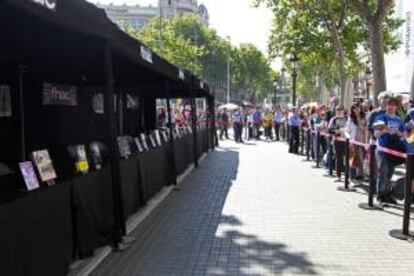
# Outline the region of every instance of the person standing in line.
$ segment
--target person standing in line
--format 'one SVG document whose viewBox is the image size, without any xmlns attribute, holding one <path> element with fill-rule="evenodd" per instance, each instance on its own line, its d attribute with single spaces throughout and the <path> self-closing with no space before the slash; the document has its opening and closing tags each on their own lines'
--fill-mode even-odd
<svg viewBox="0 0 414 276">
<path fill-rule="evenodd" d="M 273 115 L 270 109 L 267 109 L 264 116 L 263 121 L 263 126 L 265 130 L 265 135 L 266 141 L 271 140 L 273 139 L 272 135 L 273 119 Z"/>
<path fill-rule="evenodd" d="M 229 117 L 227 113 L 227 109 L 225 107 L 221 112 L 220 116 L 219 117 L 221 125 L 220 132 L 220 140 L 223 140 L 223 134 L 224 134 L 226 139 L 229 139 L 228 135 Z"/>
<path fill-rule="evenodd" d="M 234 136 L 236 143 L 243 143 L 242 136 L 243 117 L 241 112 L 240 109 L 235 109 L 232 114 L 232 120 L 233 124 Z"/>
<path fill-rule="evenodd" d="M 260 138 L 260 127 L 262 123 L 262 115 L 259 107 L 254 111 L 253 116 L 253 121 L 254 127 L 253 125 L 254 131 L 254 133 L 255 139 L 259 140 Z"/>
<path fill-rule="evenodd" d="M 280 141 L 280 128 L 282 120 L 282 113 L 280 109 L 280 107 L 276 107 L 276 109 L 273 118 L 275 133 L 275 135 L 276 141 Z"/>
<path fill-rule="evenodd" d="M 377 118 L 377 117 L 386 113 L 386 107 L 388 102 L 392 95 L 392 93 L 387 91 L 383 91 L 385 92 L 381 92 L 378 96 L 378 99 L 380 106 L 372 111 L 369 116 L 368 119 L 368 125 L 369 139 L 370 137 L 372 143 L 375 143 L 376 139 L 375 135 L 374 134 L 374 130 L 373 125 Z"/>
<path fill-rule="evenodd" d="M 329 133 L 333 135 L 336 138 L 345 138 L 345 130 L 347 122 L 347 118 L 345 116 L 345 108 L 341 105 L 336 106 L 336 114 L 329 123 Z M 338 179 L 340 179 L 343 171 L 344 171 L 345 157 L 346 145 L 344 142 L 334 139 L 334 149 L 336 158 L 336 170 Z"/>
<path fill-rule="evenodd" d="M 351 140 L 354 140 L 358 142 L 365 143 L 367 142 L 367 136 L 366 127 L 367 125 L 366 116 L 362 108 L 362 105 L 358 103 L 354 103 L 351 108 L 347 123 L 346 128 L 345 136 Z M 354 172 L 355 178 L 357 180 L 363 180 L 363 149 L 359 146 L 351 145 L 351 168 Z"/>
<path fill-rule="evenodd" d="M 253 110 L 249 110 L 247 116 L 247 124 L 248 134 L 248 138 L 246 139 L 250 140 L 254 137 L 253 132 L 254 134 L 253 127 Z"/>
<path fill-rule="evenodd" d="M 301 124 L 301 121 L 298 114 L 297 109 L 296 107 L 292 107 L 291 112 L 288 116 L 288 124 L 290 133 L 289 142 L 289 153 L 299 154 L 299 138 L 300 133 L 299 129 Z"/>
<path fill-rule="evenodd" d="M 377 138 L 377 144 L 378 146 L 402 152 L 406 152 L 406 148 L 404 144 L 405 136 L 405 125 L 402 119 L 396 114 L 397 110 L 398 102 L 397 98 L 390 98 L 387 103 L 386 108 L 386 113 L 376 117 L 376 120 L 373 126 L 375 130 L 374 134 Z M 395 167 L 405 162 L 406 160 L 392 156 L 377 149 L 377 155 L 376 153 L 378 170 L 377 185 L 377 201 L 381 203 L 387 203 L 396 204 L 396 202 L 391 195 L 391 179 L 394 173 Z"/>
<path fill-rule="evenodd" d="M 336 113 L 336 109 L 339 104 L 339 99 L 335 96 L 330 99 L 330 105 L 329 109 L 326 114 L 326 119 L 328 123 L 330 122 L 333 117 L 335 117 Z"/>
</svg>

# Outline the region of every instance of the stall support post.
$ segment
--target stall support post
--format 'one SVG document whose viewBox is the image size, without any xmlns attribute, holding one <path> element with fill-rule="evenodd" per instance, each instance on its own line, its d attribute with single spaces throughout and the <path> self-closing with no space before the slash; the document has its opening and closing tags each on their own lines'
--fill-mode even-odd
<svg viewBox="0 0 414 276">
<path fill-rule="evenodd" d="M 191 96 L 190 100 L 191 104 L 191 118 L 193 137 L 193 149 L 194 161 L 194 165 L 197 169 L 198 165 L 198 158 L 199 160 L 198 151 L 198 141 L 197 136 L 198 138 L 196 123 L 197 125 L 196 119 L 197 121 L 197 113 L 194 93 L 195 95 L 194 84 L 194 76 L 192 76 L 191 79 L 191 92 L 190 90 Z"/>
<path fill-rule="evenodd" d="M 389 233 L 392 237 L 403 240 L 410 240 L 410 241 L 414 240 L 414 233 L 409 231 L 410 221 L 410 217 L 412 198 L 412 192 L 414 176 L 414 154 L 407 154 L 406 167 L 405 190 L 403 221 L 402 231 L 400 230 L 391 230 Z"/>
<path fill-rule="evenodd" d="M 310 154 L 311 138 L 311 130 L 309 129 L 307 129 L 306 134 L 306 160 L 309 161 L 310 161 Z"/>
<path fill-rule="evenodd" d="M 212 103 L 212 119 L 213 131 L 212 129 L 213 135 L 213 150 L 217 147 L 219 146 L 219 142 L 216 125 L 216 120 L 215 99 L 213 96 Z"/>
<path fill-rule="evenodd" d="M 117 156 L 118 156 L 116 136 L 117 131 L 116 116 L 114 109 L 114 88 L 113 67 L 110 42 L 105 42 L 105 52 L 104 56 L 106 79 L 105 108 L 105 113 L 108 124 L 108 138 L 107 140 L 110 144 L 109 148 L 110 150 L 111 179 L 112 184 L 114 215 L 113 243 L 112 246 L 118 249 L 122 240 L 122 236 L 126 231 L 122 205 L 122 193 L 120 185 L 120 170 Z"/>
<path fill-rule="evenodd" d="M 319 168 L 320 166 L 320 141 L 321 135 L 319 130 L 317 131 L 316 140 L 316 168 Z"/>
<path fill-rule="evenodd" d="M 167 116 L 169 132 L 170 133 L 169 137 L 170 155 L 171 169 L 172 173 L 171 175 L 173 184 L 177 186 L 177 177 L 176 173 L 175 154 L 174 146 L 173 129 L 172 118 L 171 109 L 171 105 L 170 100 L 171 96 L 170 85 L 168 80 L 166 80 L 166 86 L 167 100 L 166 98 L 167 106 Z"/>
<path fill-rule="evenodd" d="M 20 129 L 21 157 L 21 161 L 23 162 L 27 160 L 26 145 L 25 123 L 24 102 L 24 97 L 23 76 L 25 72 L 26 68 L 24 65 L 19 65 L 18 68 L 18 73 L 19 91 L 19 95 L 20 115 Z"/>
</svg>

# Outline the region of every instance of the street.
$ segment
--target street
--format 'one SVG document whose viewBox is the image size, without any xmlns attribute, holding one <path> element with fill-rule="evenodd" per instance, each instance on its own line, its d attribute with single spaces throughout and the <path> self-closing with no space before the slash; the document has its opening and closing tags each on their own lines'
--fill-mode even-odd
<svg viewBox="0 0 414 276">
<path fill-rule="evenodd" d="M 391 238 L 387 232 L 401 227 L 401 211 L 397 208 L 380 211 L 364 211 L 357 206 L 368 199 L 363 189 L 353 193 L 340 193 L 336 188 L 341 184 L 326 176 L 324 170 L 314 168 L 314 163 L 306 162 L 304 156 L 288 155 L 286 143 L 247 142 L 244 146 L 226 140 L 201 163 L 199 167 L 131 234 L 138 239 L 127 252 L 113 253 L 92 275 L 149 275 L 369 275 L 414 275 L 414 248 L 412 244 Z"/>
</svg>

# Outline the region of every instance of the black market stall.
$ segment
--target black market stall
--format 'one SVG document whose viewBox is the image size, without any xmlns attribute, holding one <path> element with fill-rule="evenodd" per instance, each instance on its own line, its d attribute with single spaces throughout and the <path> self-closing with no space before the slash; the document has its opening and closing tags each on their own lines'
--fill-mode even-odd
<svg viewBox="0 0 414 276">
<path fill-rule="evenodd" d="M 208 88 L 194 89 L 194 78 L 189 75 L 182 78 L 182 71 L 163 60 L 137 41 L 127 36 L 108 20 L 104 12 L 81 0 L 40 1 L 24 0 L 4 0 L 0 4 L 1 35 L 5 43 L 0 43 L 0 127 L 2 131 L 0 138 L 0 208 L 2 224 L 0 231 L 0 275 L 65 275 L 70 262 L 77 258 L 91 255 L 96 248 L 106 245 L 116 246 L 125 232 L 125 220 L 163 187 L 172 184 L 178 172 L 174 167 L 175 156 L 173 134 L 162 143 L 142 151 L 131 149 L 135 140 L 129 141 L 128 137 L 137 138 L 143 133 L 148 144 L 155 126 L 155 98 L 204 97 L 208 95 Z M 36 186 L 34 180 L 40 173 L 44 174 L 38 182 L 40 187 L 28 192 L 29 184 Z M 28 175 L 22 177 L 22 163 Z"/>
</svg>

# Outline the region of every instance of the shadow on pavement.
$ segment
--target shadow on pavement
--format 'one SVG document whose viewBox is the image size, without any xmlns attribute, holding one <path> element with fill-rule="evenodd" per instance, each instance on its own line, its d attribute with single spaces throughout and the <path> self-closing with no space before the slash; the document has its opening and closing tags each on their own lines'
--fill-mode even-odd
<svg viewBox="0 0 414 276">
<path fill-rule="evenodd" d="M 101 276 L 108 275 L 120 276 L 195 275 L 248 275 L 279 274 L 283 272 L 311 275 L 317 275 L 313 263 L 308 259 L 306 253 L 290 252 L 286 244 L 261 240 L 257 235 L 250 235 L 242 232 L 237 228 L 242 228 L 243 224 L 236 216 L 223 215 L 223 210 L 230 189 L 236 179 L 239 165 L 239 153 L 231 148 L 220 148 L 208 157 L 180 186 L 180 192 L 172 193 L 133 233 L 137 240 L 128 251 L 121 253 L 114 253 L 101 264 L 92 274 Z"/>
</svg>

